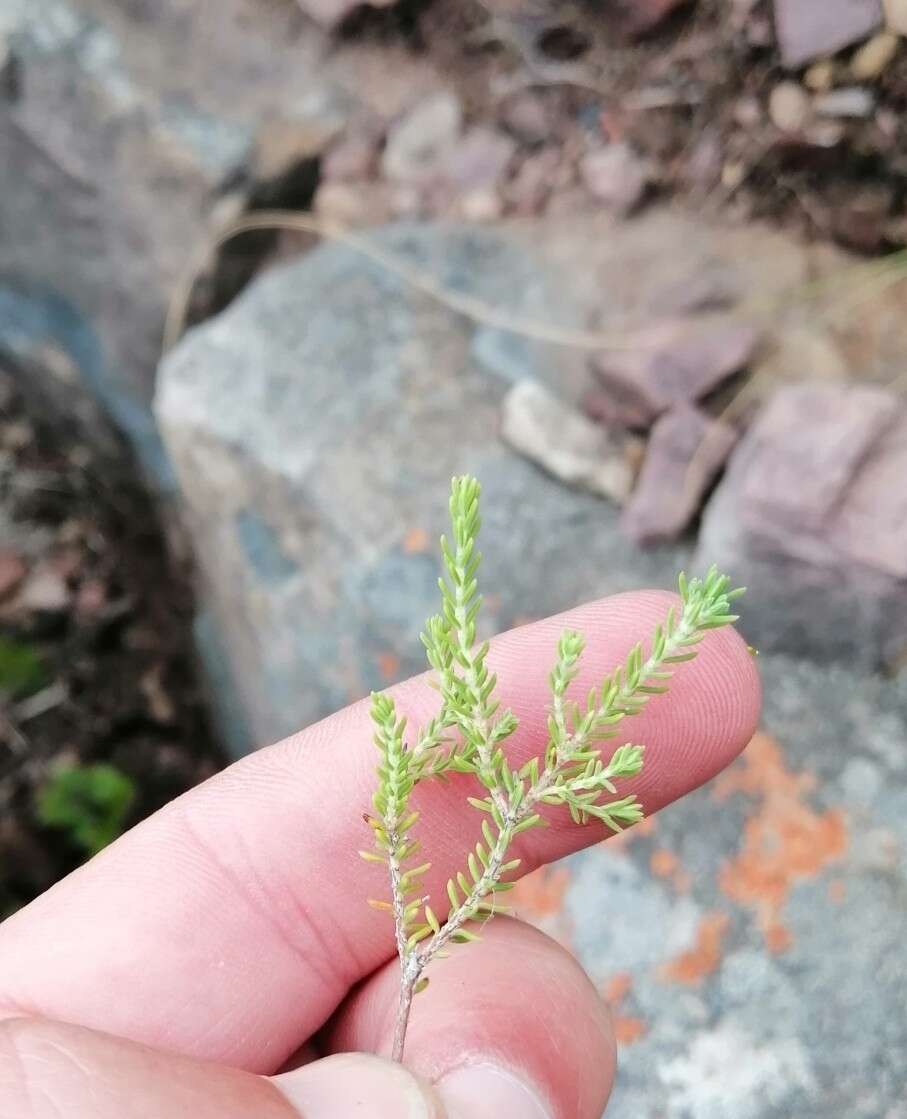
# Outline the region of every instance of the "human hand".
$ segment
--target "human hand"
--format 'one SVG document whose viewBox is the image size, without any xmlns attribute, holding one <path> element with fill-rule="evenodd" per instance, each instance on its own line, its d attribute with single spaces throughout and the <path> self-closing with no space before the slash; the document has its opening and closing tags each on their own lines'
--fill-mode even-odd
<svg viewBox="0 0 907 1119">
<path fill-rule="evenodd" d="M 476 942 L 433 967 L 430 986 L 416 1001 L 407 1041 L 406 1069 L 364 1053 L 390 1051 L 398 986 L 392 924 L 364 904 L 383 889 L 380 871 L 356 857 L 368 838 L 361 818 L 373 789 L 375 756 L 367 704 L 356 704 L 291 738 L 248 757 L 166 807 L 0 927 L 0 1119 L 348 1119 L 485 1119 L 599 1119 L 614 1079 L 614 1043 L 607 1011 L 577 963 L 563 948 L 517 920 L 495 917 Z M 710 633 L 697 659 L 677 672 L 668 701 L 653 704 L 633 721 L 633 740 L 647 743 L 646 768 L 631 786 L 649 814 L 701 784 L 732 760 L 755 730 L 761 693 L 751 657 L 735 632 Z M 564 626 L 584 631 L 588 648 L 576 687 L 580 695 L 663 618 L 670 595 L 647 592 L 617 596 L 500 636 L 488 659 L 498 674 L 500 695 L 521 721 L 509 749 L 516 760 L 536 754 L 544 741 L 548 667 Z M 425 885 L 436 893 L 459 863 L 474 815 L 455 785 L 420 788 L 423 846 L 433 866 Z M 555 813 L 551 828 L 528 832 L 517 841 L 524 872 L 602 838 L 599 828 L 577 826 Z M 417 722 L 431 715 L 438 701 L 423 675 L 393 688 L 401 712 Z"/>
</svg>

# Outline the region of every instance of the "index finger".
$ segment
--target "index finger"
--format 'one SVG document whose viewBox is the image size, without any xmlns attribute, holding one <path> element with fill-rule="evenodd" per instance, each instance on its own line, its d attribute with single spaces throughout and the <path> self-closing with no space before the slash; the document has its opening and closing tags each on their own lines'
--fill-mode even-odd
<svg viewBox="0 0 907 1119">
<path fill-rule="evenodd" d="M 351 986 L 394 954 L 392 921 L 365 906 L 365 898 L 386 894 L 380 867 L 364 864 L 355 854 L 369 839 L 361 818 L 374 788 L 375 753 L 367 704 L 360 703 L 238 763 L 162 810 L 0 927 L 0 1008 L 7 1013 L 47 1016 L 259 1072 L 272 1072 L 329 1017 Z M 755 729 L 761 693 L 752 660 L 738 635 L 722 629 L 709 634 L 696 660 L 679 666 L 668 696 L 658 697 L 627 725 L 627 735 L 647 745 L 646 766 L 634 786 L 650 813 L 709 779 L 740 751 Z M 493 641 L 488 663 L 497 672 L 499 695 L 521 721 L 507 751 L 516 765 L 544 749 L 549 676 L 560 631 L 569 627 L 585 633 L 588 645 L 576 687 L 580 696 L 650 634 L 674 600 L 664 593 L 641 592 L 603 600 L 502 635 Z M 419 788 L 420 838 L 434 869 L 426 877 L 426 888 L 438 896 L 478 833 L 477 813 L 466 803 L 470 777 Z M 580 827 L 558 813 L 553 826 L 520 836 L 521 872 L 603 838 L 595 824 Z M 400 711 L 418 724 L 437 712 L 438 697 L 424 675 L 393 688 Z"/>
</svg>

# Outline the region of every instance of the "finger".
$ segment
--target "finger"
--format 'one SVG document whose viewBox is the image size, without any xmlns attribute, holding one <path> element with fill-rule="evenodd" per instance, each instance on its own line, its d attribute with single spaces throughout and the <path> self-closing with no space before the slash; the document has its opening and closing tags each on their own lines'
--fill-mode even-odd
<svg viewBox="0 0 907 1119">
<path fill-rule="evenodd" d="M 273 1080 L 226 1067 L 166 1053 L 83 1028 L 38 1020 L 14 1019 L 0 1024 L 0 1119 L 160 1119 L 185 1115 L 194 1119 L 366 1119 L 443 1119 L 439 1102 L 430 1088 L 400 1066 L 363 1054 L 332 1057 Z"/>
<path fill-rule="evenodd" d="M 563 947 L 524 923 L 500 917 L 486 925 L 479 942 L 453 948 L 450 958 L 436 963 L 429 971 L 430 985 L 414 1001 L 404 1055 L 407 1066 L 434 1085 L 452 1115 L 481 1119 L 510 1116 L 522 1119 L 600 1119 L 611 1089 L 615 1065 L 615 1044 L 607 1009 L 576 960 Z M 330 1049 L 390 1052 L 399 988 L 399 970 L 394 960 L 365 982 L 343 1006 L 325 1037 Z"/>
<path fill-rule="evenodd" d="M 387 892 L 379 867 L 364 865 L 354 852 L 369 841 L 360 814 L 369 807 L 374 781 L 375 753 L 367 707 L 361 703 L 237 764 L 157 814 L 0 927 L 0 1008 L 70 1021 L 156 1045 L 262 1072 L 274 1071 L 331 1014 L 351 986 L 386 960 L 394 951 L 390 922 L 364 905 L 364 898 Z M 646 711 L 627 724 L 626 735 L 647 744 L 646 766 L 636 788 L 651 812 L 712 776 L 738 753 L 754 730 L 759 704 L 758 681 L 749 655 L 737 635 L 723 630 L 709 634 L 696 661 L 679 666 L 670 697 L 656 697 Z M 515 764 L 543 750 L 546 736 L 547 678 L 559 633 L 567 625 L 585 632 L 588 642 L 576 693 L 601 680 L 663 617 L 674 596 L 643 592 L 599 602 L 498 637 L 489 659 L 499 678 L 499 694 L 522 721 L 508 747 Z M 444 896 L 444 883 L 477 833 L 476 813 L 463 799 L 473 786 L 468 779 L 419 787 L 420 835 L 434 869 L 427 888 Z M 520 853 L 524 871 L 602 838 L 602 829 L 573 827 L 563 813 L 556 826 L 526 833 Z M 437 695 L 422 676 L 395 688 L 401 709 L 416 724 L 437 711 Z"/>
</svg>

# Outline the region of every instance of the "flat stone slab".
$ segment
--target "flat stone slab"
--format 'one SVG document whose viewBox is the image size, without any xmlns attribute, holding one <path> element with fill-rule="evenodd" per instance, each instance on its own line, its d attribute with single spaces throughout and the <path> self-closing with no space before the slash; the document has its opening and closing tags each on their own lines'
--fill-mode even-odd
<svg viewBox="0 0 907 1119">
<path fill-rule="evenodd" d="M 606 1119 L 827 1119 L 830 1115 L 864 1119 L 904 1119 L 904 1055 L 907 1050 L 907 947 L 903 933 L 907 916 L 907 681 L 892 683 L 773 655 L 760 658 L 765 689 L 764 730 L 734 765 L 710 785 L 621 836 L 528 877 L 510 896 L 517 913 L 570 945 L 612 1007 L 619 1044 L 619 1076 Z"/>
<path fill-rule="evenodd" d="M 659 416 L 671 408 L 694 404 L 750 363 L 759 341 L 759 332 L 750 325 L 725 317 L 689 317 L 657 322 L 632 334 L 625 348 L 604 352 L 593 357 L 592 366 L 601 387 L 589 395 L 588 408 L 605 422 L 622 426 L 647 428 Z"/>
<path fill-rule="evenodd" d="M 683 405 L 666 413 L 655 424 L 650 434 L 641 471 L 634 492 L 621 520 L 621 529 L 640 545 L 675 539 L 687 529 L 699 511 L 704 496 L 721 470 L 737 439 L 737 433 L 732 426 L 689 405 Z"/>
<path fill-rule="evenodd" d="M 761 413 L 732 456 L 724 478 L 704 513 L 697 563 L 718 563 L 751 589 L 748 636 L 756 644 L 777 645 L 780 636 L 787 648 L 807 652 L 819 659 L 844 659 L 870 667 L 899 663 L 907 648 L 907 408 L 898 396 L 879 388 L 807 382 L 782 387 Z"/>
</svg>

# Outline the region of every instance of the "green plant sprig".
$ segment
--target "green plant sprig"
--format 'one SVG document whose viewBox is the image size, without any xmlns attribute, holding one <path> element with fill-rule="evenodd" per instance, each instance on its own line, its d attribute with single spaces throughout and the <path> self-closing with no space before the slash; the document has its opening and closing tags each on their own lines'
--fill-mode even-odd
<svg viewBox="0 0 907 1119">
<path fill-rule="evenodd" d="M 371 900 L 371 906 L 392 913 L 402 974 L 392 1057 L 401 1060 L 413 997 L 428 984 L 425 968 L 451 944 L 479 939 L 474 926 L 507 909 L 497 899 L 516 884 L 504 878 L 520 867 L 520 859 L 511 857 L 511 846 L 520 833 L 547 825 L 541 807 L 565 807 L 578 825 L 598 820 L 614 833 L 641 820 L 644 812 L 635 794 L 618 796 L 617 782 L 637 776 L 643 768 L 644 746 L 625 743 L 604 760 L 601 743 L 616 737 L 623 719 L 641 712 L 652 696 L 666 692 L 677 666 L 694 658 L 708 631 L 737 621 L 730 606 L 744 591 L 730 589 L 729 581 L 713 567 L 703 579 L 679 577 L 680 609 L 670 609 L 651 637 L 646 655 L 642 642 L 632 648 L 625 662 L 580 702 L 569 696 L 586 645 L 582 634 L 567 629 L 558 641 L 556 662 L 549 679 L 551 698 L 545 750 L 514 771 L 503 748 L 518 726 L 516 716 L 496 698 L 496 675 L 488 669 L 489 642 L 476 643 L 476 621 L 482 603 L 477 588 L 480 485 L 474 477 L 453 478 L 450 498 L 451 538 L 440 539 L 445 573 L 440 580 L 441 612 L 428 620 L 422 638 L 441 698 L 440 712 L 412 737 L 391 696 L 373 693 L 371 711 L 379 754 L 378 783 L 369 820 L 376 848 L 361 855 L 388 867 L 392 900 Z M 431 864 L 418 862 L 419 840 L 412 835 L 420 815 L 410 807 L 413 789 L 425 779 L 446 779 L 452 773 L 468 774 L 478 781 L 483 794 L 465 798 L 482 814 L 481 837 L 465 856 L 465 867 L 446 882 L 446 917 L 438 917 L 424 892 L 423 879 Z"/>
</svg>

